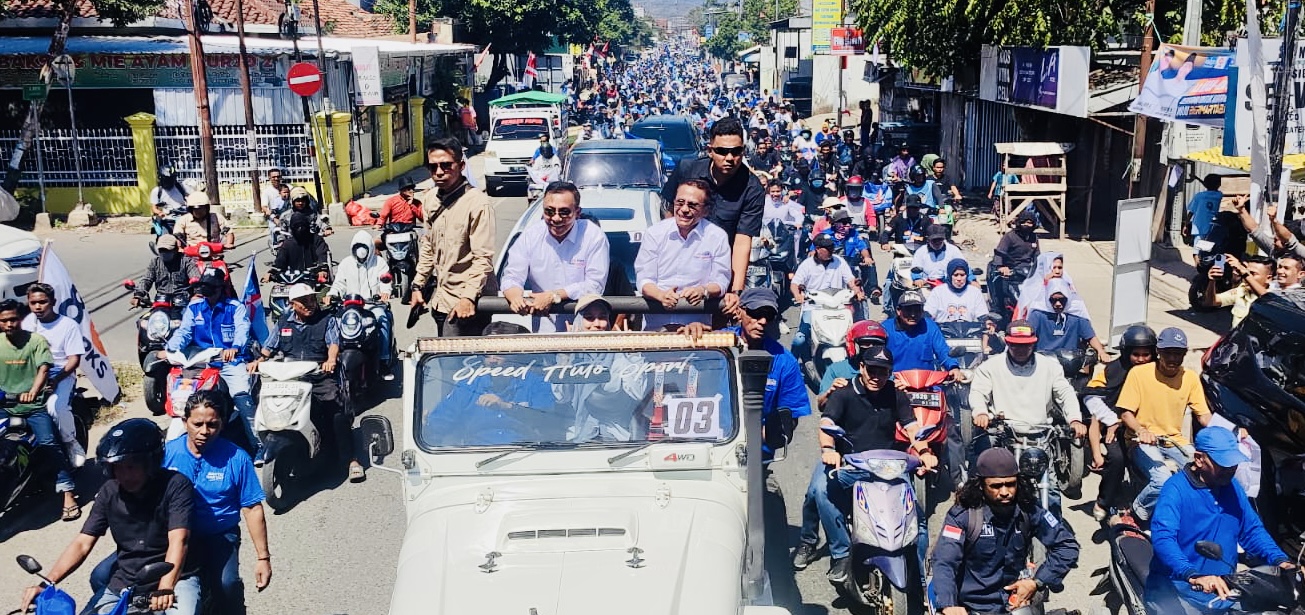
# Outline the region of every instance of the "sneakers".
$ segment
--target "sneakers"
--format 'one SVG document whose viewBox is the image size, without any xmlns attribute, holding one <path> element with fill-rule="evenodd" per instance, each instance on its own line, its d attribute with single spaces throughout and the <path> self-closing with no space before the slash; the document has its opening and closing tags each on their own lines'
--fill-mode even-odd
<svg viewBox="0 0 1305 615">
<path fill-rule="evenodd" d="M 72 441 L 65 443 L 65 449 L 70 463 L 73 468 L 80 468 L 84 466 L 86 461 L 86 452 L 77 440 Z"/>
<path fill-rule="evenodd" d="M 265 458 L 265 449 L 261 447 L 257 450 L 253 463 L 256 468 L 260 468 L 264 466 Z"/>
<path fill-rule="evenodd" d="M 792 560 L 792 564 L 794 569 L 799 571 L 804 570 L 813 562 L 818 559 L 817 550 L 817 545 L 812 543 L 800 542 L 794 553 Z"/>
<path fill-rule="evenodd" d="M 849 556 L 844 557 L 831 560 L 830 569 L 827 574 L 827 577 L 830 582 L 836 584 L 841 584 L 847 581 L 850 573 L 850 565 L 851 561 Z"/>
<path fill-rule="evenodd" d="M 385 381 L 394 381 L 395 377 L 394 373 L 390 371 L 383 372 L 382 379 Z"/>
</svg>

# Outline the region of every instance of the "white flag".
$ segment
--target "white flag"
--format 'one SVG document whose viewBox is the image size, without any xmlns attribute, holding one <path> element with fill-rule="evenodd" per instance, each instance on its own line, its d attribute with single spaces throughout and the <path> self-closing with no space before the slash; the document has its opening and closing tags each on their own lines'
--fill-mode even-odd
<svg viewBox="0 0 1305 615">
<path fill-rule="evenodd" d="M 57 301 L 56 312 L 78 322 L 82 330 L 85 347 L 80 369 L 105 400 L 111 403 L 119 401 L 120 389 L 116 377 L 84 302 L 77 290 L 68 271 L 54 253 L 51 240 L 47 240 L 41 258 L 38 279 L 53 288 Z"/>
</svg>

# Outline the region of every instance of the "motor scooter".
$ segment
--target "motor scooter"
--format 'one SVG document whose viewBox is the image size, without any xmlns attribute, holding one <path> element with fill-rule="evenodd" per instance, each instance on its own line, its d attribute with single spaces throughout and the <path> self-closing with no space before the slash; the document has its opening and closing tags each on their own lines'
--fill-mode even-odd
<svg viewBox="0 0 1305 615">
<path fill-rule="evenodd" d="M 774 287 L 773 270 L 770 260 L 774 242 L 770 237 L 767 229 L 763 227 L 761 237 L 752 243 L 746 275 L 746 288 L 770 288 L 777 291 Z"/>
<path fill-rule="evenodd" d="M 327 289 L 330 283 L 330 263 L 320 263 L 313 268 L 302 271 L 292 271 L 282 272 L 274 270 L 270 271 L 269 275 L 273 282 L 272 288 L 269 296 L 267 309 L 269 320 L 273 323 L 279 322 L 280 318 L 290 310 L 289 289 L 296 284 L 304 283 L 314 287 L 320 297 Z"/>
<path fill-rule="evenodd" d="M 921 612 L 924 604 L 923 576 L 918 559 L 919 519 L 918 495 L 911 482 L 920 464 L 918 459 L 904 452 L 892 450 L 870 450 L 841 456 L 845 466 L 865 471 L 869 475 L 853 485 L 848 527 L 852 545 L 851 570 L 846 581 L 836 585 L 838 591 L 862 605 L 871 607 L 876 615 L 889 615 Z M 844 429 L 835 425 L 821 425 L 822 431 L 847 444 L 851 443 Z"/>
<path fill-rule="evenodd" d="M 561 172 L 561 163 L 554 165 L 550 165 L 538 170 L 534 169 L 533 166 L 527 166 L 527 172 L 530 182 L 527 188 L 527 194 L 528 202 L 533 202 L 542 195 L 544 191 L 550 183 L 559 179 Z"/>
<path fill-rule="evenodd" d="M 152 588 L 156 588 L 159 581 L 173 570 L 173 564 L 164 561 L 146 564 L 138 572 L 133 580 L 133 584 L 122 591 L 120 601 L 108 615 L 150 615 L 156 612 L 150 609 Z M 63 614 L 75 612 L 75 603 L 71 596 L 57 588 L 56 584 L 41 574 L 42 565 L 32 556 L 23 554 L 16 557 L 19 566 L 27 573 L 40 579 L 39 587 L 43 588 L 36 601 L 35 615 Z M 8 615 L 17 615 L 21 611 L 12 611 Z"/>
<path fill-rule="evenodd" d="M 771 283 L 775 290 L 781 307 L 781 312 L 791 305 L 792 297 L 788 282 L 788 274 L 796 270 L 797 229 L 784 223 L 777 219 L 772 219 L 763 230 L 763 234 L 768 233 L 772 244 L 769 255 L 769 260 Z"/>
<path fill-rule="evenodd" d="M 0 417 L 0 515 L 4 514 L 23 496 L 36 489 L 42 481 L 34 479 L 38 469 L 32 462 L 36 447 L 36 437 L 24 418 L 6 414 Z M 14 407 L 17 403 L 17 397 L 0 390 L 0 410 L 6 410 Z"/>
<path fill-rule="evenodd" d="M 165 382 L 168 370 L 168 363 L 157 355 L 180 324 L 181 312 L 190 300 L 190 293 L 175 293 L 171 295 L 160 293 L 155 295 L 146 312 L 137 320 L 137 337 L 138 357 L 143 375 L 142 380 L 142 392 L 146 406 L 154 416 L 164 415 L 167 388 Z M 137 289 L 134 281 L 127 280 L 123 284 L 124 288 L 133 292 Z M 138 300 L 137 307 L 146 308 L 146 304 Z M 137 299 L 143 298 L 143 293 L 137 293 Z"/>
<path fill-rule="evenodd" d="M 991 261 L 987 268 L 986 277 L 991 309 L 1003 318 L 999 325 L 1003 329 L 1013 318 L 1018 305 L 1021 284 L 1033 273 L 1033 263 L 1024 266 L 1011 268 L 1011 273 L 1008 277 L 1001 275 L 998 268 Z"/>
<path fill-rule="evenodd" d="M 342 380 L 344 392 L 349 400 L 356 402 L 372 389 L 380 379 L 380 359 L 381 355 L 379 327 L 374 311 L 378 308 L 389 310 L 389 305 L 376 298 L 366 300 L 358 294 L 344 297 L 337 311 L 337 317 L 340 328 L 340 345 L 339 364 L 344 376 Z M 390 339 L 389 356 L 394 357 L 394 341 Z"/>
<path fill-rule="evenodd" d="M 1048 422 L 1035 425 L 1013 419 L 998 414 L 990 418 L 987 431 L 992 447 L 1005 447 L 1017 456 L 1020 475 L 1033 483 L 1038 492 L 1038 502 L 1043 509 L 1059 516 L 1059 510 L 1052 508 L 1050 496 L 1053 484 L 1058 487 L 1063 496 L 1067 496 L 1065 483 L 1059 474 L 1065 471 L 1071 461 L 1067 458 L 1073 454 L 1070 449 L 1076 450 L 1081 458 L 1083 448 L 1068 445 L 1075 438 L 1072 429 L 1062 421 L 1049 419 Z M 1036 565 L 1041 562 L 1045 554 L 1045 547 L 1039 542 L 1035 542 L 1030 552 L 1030 564 Z"/>
<path fill-rule="evenodd" d="M 949 373 L 945 371 L 915 369 L 896 372 L 893 377 L 909 400 L 919 428 L 915 440 L 928 443 L 937 460 L 947 459 L 947 434 L 954 429 L 942 385 L 949 379 Z M 920 498 L 921 508 L 925 509 L 926 496 L 929 486 L 924 477 L 915 475 L 913 486 Z M 900 425 L 896 429 L 896 441 L 909 444 L 913 441 Z"/>
<path fill-rule="evenodd" d="M 895 243 L 891 245 L 892 256 L 891 267 L 888 280 L 888 292 L 885 298 L 885 312 L 891 315 L 900 297 L 905 291 L 917 288 L 915 281 L 923 275 L 923 270 L 914 266 L 912 253 L 904 244 Z"/>
<path fill-rule="evenodd" d="M 412 289 L 412 282 L 416 270 L 418 236 L 415 223 L 386 223 L 382 234 L 389 270 L 393 278 L 393 287 L 405 306 L 410 300 Z"/>
<path fill-rule="evenodd" d="M 270 360 L 259 362 L 260 392 L 254 422 L 256 432 L 264 447 L 264 464 L 260 471 L 260 477 L 268 505 L 276 512 L 286 510 L 293 501 L 294 481 L 302 481 L 312 470 L 315 462 L 323 456 L 322 433 L 312 420 L 313 384 L 305 378 L 321 374 L 319 363 L 311 361 Z"/>
<path fill-rule="evenodd" d="M 830 288 L 810 291 L 802 289 L 806 296 L 806 301 L 812 306 L 807 316 L 810 323 L 810 336 L 811 358 L 804 366 L 804 372 L 812 390 L 817 390 L 826 370 L 831 365 L 847 358 L 846 343 L 846 334 L 854 322 L 853 305 L 855 294 L 853 290 L 846 288 Z"/>
<path fill-rule="evenodd" d="M 215 389 L 227 390 L 227 386 L 221 377 L 220 356 L 223 350 L 219 348 L 208 348 L 201 350 L 192 350 L 189 354 L 182 352 L 167 352 L 166 364 L 172 365 L 167 374 L 167 397 L 165 403 L 166 414 L 171 418 L 167 431 L 166 440 L 169 441 L 185 433 L 184 414 L 186 403 L 193 394 L 199 391 Z M 230 423 L 233 417 L 223 417 L 225 423 Z"/>
<path fill-rule="evenodd" d="M 231 270 L 235 267 L 228 265 L 223 256 L 224 247 L 221 243 L 213 242 L 202 242 L 188 245 L 183 248 L 183 255 L 195 260 L 198 269 L 201 275 L 209 268 L 215 268 L 220 270 L 225 274 L 226 282 L 226 298 L 235 298 L 236 294 L 231 279 Z"/>
</svg>

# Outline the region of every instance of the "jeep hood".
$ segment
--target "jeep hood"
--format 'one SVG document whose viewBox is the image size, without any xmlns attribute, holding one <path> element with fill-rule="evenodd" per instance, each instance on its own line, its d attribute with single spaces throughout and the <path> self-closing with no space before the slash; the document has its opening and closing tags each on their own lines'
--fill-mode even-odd
<svg viewBox="0 0 1305 615">
<path fill-rule="evenodd" d="M 739 494 L 690 488 L 687 482 L 633 481 L 590 493 L 568 492 L 564 484 L 550 487 L 536 477 L 534 481 L 494 485 L 492 500 L 485 508 L 484 492 L 432 495 L 441 506 L 419 512 L 410 523 L 400 556 L 391 615 L 512 613 L 544 615 L 679 614 L 694 615 L 731 614 L 739 612 L 745 527 Z"/>
</svg>

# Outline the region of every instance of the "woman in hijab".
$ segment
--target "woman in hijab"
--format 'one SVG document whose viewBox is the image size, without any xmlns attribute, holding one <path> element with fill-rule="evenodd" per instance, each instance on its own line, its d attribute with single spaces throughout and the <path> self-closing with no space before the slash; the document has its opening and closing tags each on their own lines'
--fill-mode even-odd
<svg viewBox="0 0 1305 615">
<path fill-rule="evenodd" d="M 1085 344 L 1093 348 L 1099 357 L 1106 357 L 1105 350 L 1088 319 L 1072 313 L 1067 308 L 1075 301 L 1081 301 L 1068 282 L 1063 278 L 1051 278 L 1045 288 L 1046 296 L 1045 303 L 1037 306 L 1026 316 L 1038 339 L 1037 344 L 1037 351 L 1072 350 L 1082 348 Z"/>
<path fill-rule="evenodd" d="M 1072 294 L 1068 297 L 1071 302 L 1064 310 L 1085 319 L 1090 319 L 1086 306 L 1078 294 L 1071 278 L 1065 273 L 1063 254 L 1055 252 L 1048 252 L 1038 255 L 1036 270 L 1021 284 L 1015 319 L 1028 318 L 1031 311 L 1046 306 L 1049 295 L 1048 286 L 1052 280 L 1061 280 L 1066 283 Z"/>
<path fill-rule="evenodd" d="M 967 261 L 961 258 L 954 258 L 946 265 L 947 283 L 932 291 L 925 303 L 925 310 L 937 323 L 952 322 L 976 322 L 989 311 L 987 302 L 980 288 L 971 284 L 969 279 L 970 269 Z"/>
</svg>

